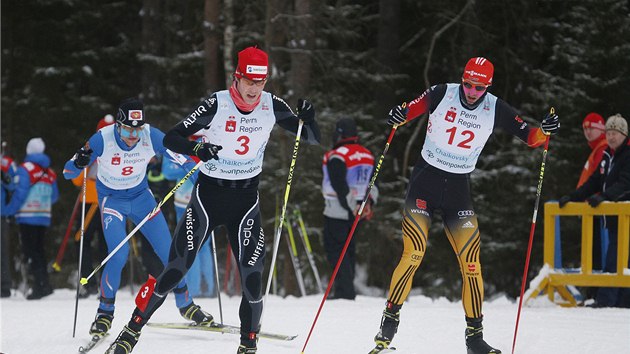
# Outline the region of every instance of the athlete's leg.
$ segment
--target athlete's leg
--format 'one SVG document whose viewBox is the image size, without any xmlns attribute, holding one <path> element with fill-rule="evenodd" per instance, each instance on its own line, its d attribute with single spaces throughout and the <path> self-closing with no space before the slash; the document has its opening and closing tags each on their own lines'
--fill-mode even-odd
<svg viewBox="0 0 630 354">
<path fill-rule="evenodd" d="M 474 211 L 470 195 L 469 182 L 467 178 L 451 178 L 448 183 L 448 192 L 445 196 L 443 211 L 443 217 L 446 235 L 453 249 L 457 256 L 462 276 L 462 302 L 466 316 L 470 318 L 481 318 L 484 293 L 480 255 L 480 235 L 477 217 Z"/>
<path fill-rule="evenodd" d="M 205 243 L 201 247 L 198 257 L 195 261 L 195 263 L 199 263 L 200 267 L 200 275 L 204 278 L 207 285 L 207 292 L 203 294 L 207 296 L 212 296 L 214 289 L 215 277 L 214 266 L 214 262 L 212 252 L 212 238 L 209 236 Z"/>
<path fill-rule="evenodd" d="M 109 197 L 99 198 L 99 202 L 102 214 L 103 231 L 109 254 L 123 241 L 126 236 L 126 218 L 129 211 L 129 202 Z M 105 265 L 101 274 L 100 289 L 101 302 L 99 306 L 99 311 L 110 312 L 113 316 L 115 296 L 120 284 L 122 270 L 127 260 L 129 252 L 129 247 L 126 242 L 110 259 Z"/>
<path fill-rule="evenodd" d="M 256 334 L 259 330 L 262 311 L 262 273 L 264 268 L 265 248 L 265 240 L 261 222 L 258 194 L 254 189 L 249 191 L 243 191 L 242 203 L 249 202 L 249 206 L 241 220 L 237 219 L 227 225 L 229 238 L 238 266 L 241 279 L 242 296 L 239 312 L 241 324 L 241 344 L 246 343 L 249 339 L 248 347 L 255 346 Z M 253 202 L 251 196 L 255 196 Z"/>
<path fill-rule="evenodd" d="M 406 199 L 402 225 L 403 243 L 403 252 L 398 265 L 395 269 L 391 281 L 389 291 L 388 301 L 397 305 L 402 305 L 411 290 L 413 277 L 421 263 L 425 254 L 431 218 L 425 201 L 409 195 Z"/>
</svg>

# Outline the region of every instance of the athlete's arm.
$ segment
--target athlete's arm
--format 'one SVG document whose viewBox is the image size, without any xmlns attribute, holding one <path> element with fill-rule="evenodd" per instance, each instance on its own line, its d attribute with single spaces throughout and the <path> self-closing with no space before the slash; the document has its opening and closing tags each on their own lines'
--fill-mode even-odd
<svg viewBox="0 0 630 354">
<path fill-rule="evenodd" d="M 284 100 L 274 95 L 272 95 L 273 106 L 274 114 L 276 118 L 276 122 L 279 126 L 295 135 L 297 134 L 299 120 L 288 105 Z M 321 139 L 320 132 L 317 122 L 313 121 L 312 123 L 303 125 L 301 137 L 311 144 L 320 144 Z"/>
<path fill-rule="evenodd" d="M 198 143 L 187 139 L 189 136 L 193 135 L 200 130 L 209 127 L 209 126 L 217 111 L 217 99 L 215 93 L 205 99 L 198 105 L 183 120 L 178 123 L 165 134 L 163 141 L 163 145 L 172 151 L 188 155 L 195 155 L 193 149 Z"/>
<path fill-rule="evenodd" d="M 97 157 L 102 155 L 104 147 L 104 143 L 102 134 L 99 130 L 98 132 L 91 136 L 86 145 L 86 149 L 91 149 L 92 151 L 90 159 L 88 166 L 92 166 Z M 63 175 L 65 179 L 72 179 L 77 177 L 82 171 L 82 169 L 78 169 L 74 164 L 74 156 L 64 164 Z"/>
<path fill-rule="evenodd" d="M 407 104 L 408 111 L 407 114 L 407 122 L 417 118 L 423 114 L 428 112 L 430 113 L 434 111 L 437 106 L 444 96 L 447 88 L 446 84 L 440 84 L 431 87 L 425 91 L 418 97 Z"/>
<path fill-rule="evenodd" d="M 537 147 L 543 144 L 546 140 L 546 136 L 540 128 L 532 128 L 521 118 L 519 116 L 515 109 L 501 99 L 497 98 L 495 114 L 495 128 L 499 128 L 515 136 L 532 147 Z"/>
</svg>

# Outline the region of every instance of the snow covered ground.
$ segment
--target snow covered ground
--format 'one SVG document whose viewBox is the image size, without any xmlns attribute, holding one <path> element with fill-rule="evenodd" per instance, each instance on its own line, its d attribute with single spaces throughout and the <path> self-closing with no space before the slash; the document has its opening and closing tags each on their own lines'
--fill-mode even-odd
<svg viewBox="0 0 630 354">
<path fill-rule="evenodd" d="M 630 353 L 630 310 L 616 309 L 561 308 L 539 298 L 532 306 L 523 307 L 519 329 L 516 353 Z M 61 289 L 47 298 L 37 301 L 26 301 L 21 294 L 0 301 L 0 352 L 7 354 L 34 353 L 76 353 L 79 346 L 88 339 L 88 330 L 97 306 L 96 298 L 80 300 L 76 338 L 72 338 L 74 307 L 74 291 Z M 400 328 L 392 345 L 398 348 L 397 353 L 465 353 L 463 311 L 460 304 L 442 300 L 432 300 L 423 296 L 412 296 L 402 309 Z M 366 353 L 372 348 L 372 339 L 378 328 L 384 302 L 383 298 L 360 296 L 355 301 L 337 300 L 327 301 L 305 353 Z M 263 331 L 300 335 L 294 341 L 284 342 L 260 339 L 258 353 L 265 354 L 300 353 L 321 298 L 319 294 L 303 298 L 283 298 L 270 296 L 263 318 Z M 235 353 L 239 336 L 223 334 L 146 327 L 133 354 L 184 353 Z M 485 337 L 489 343 L 509 353 L 511 348 L 517 304 L 503 298 L 485 303 Z M 111 333 L 105 343 L 95 348 L 92 353 L 102 353 L 128 320 L 133 308 L 133 298 L 127 288 L 118 293 L 116 316 Z M 238 324 L 238 306 L 240 298 L 222 296 L 225 323 Z M 182 321 L 170 297 L 154 316 L 153 321 Z M 218 304 L 216 299 L 197 299 L 197 303 L 219 319 Z"/>
</svg>

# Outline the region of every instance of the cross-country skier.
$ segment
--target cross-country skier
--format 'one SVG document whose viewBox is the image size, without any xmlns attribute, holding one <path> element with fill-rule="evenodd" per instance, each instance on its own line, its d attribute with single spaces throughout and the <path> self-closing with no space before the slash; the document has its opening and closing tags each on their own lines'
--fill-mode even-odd
<svg viewBox="0 0 630 354">
<path fill-rule="evenodd" d="M 413 170 L 406 195 L 402 226 L 404 248 L 400 261 L 392 276 L 389 292 L 379 331 L 375 338 L 376 346 L 374 353 L 388 347 L 397 330 L 400 310 L 412 287 L 412 279 L 425 254 L 431 219 L 435 211 L 441 210 L 445 232 L 458 259 L 463 280 L 462 298 L 466 323 L 465 337 L 468 353 L 501 353 L 498 349 L 493 348 L 483 340 L 482 327 L 482 307 L 484 292 L 480 259 L 480 236 L 477 217 L 474 210 L 470 190 L 470 173 L 474 170 L 479 156 L 489 137 L 498 128 L 517 137 L 531 147 L 538 147 L 546 141 L 546 134 L 555 134 L 560 127 L 558 115 L 550 113 L 544 117 L 540 128 L 531 128 L 519 116 L 514 108 L 487 91 L 492 84 L 494 67 L 490 61 L 482 57 L 470 58 L 465 67 L 461 82 L 433 86 L 407 105 L 394 107 L 389 113 L 388 125 L 399 124 L 410 121 L 425 113 L 429 113 L 425 140 L 420 157 Z"/>
<path fill-rule="evenodd" d="M 145 123 L 143 104 L 140 100 L 131 98 L 122 102 L 118 110 L 115 125 L 110 125 L 99 130 L 88 141 L 64 166 L 64 178 L 69 179 L 77 177 L 83 169 L 98 160 L 98 167 L 96 186 L 105 239 L 110 253 L 126 236 L 126 222 L 128 217 L 136 224 L 143 220 L 157 205 L 148 185 L 146 174 L 146 168 L 151 158 L 156 154 L 168 153 L 162 143 L 164 135 L 160 130 Z M 116 293 L 120 284 L 122 270 L 128 258 L 129 247 L 126 243 L 105 265 L 102 271 L 100 286 L 100 302 L 95 319 L 89 331 L 92 336 L 103 336 L 110 329 L 114 314 Z M 157 213 L 142 226 L 140 230 L 163 263 L 166 264 L 171 240 L 169 229 L 162 213 Z M 182 316 L 199 324 L 211 324 L 212 316 L 202 311 L 188 294 L 185 281 L 173 285 L 177 306 Z M 187 165 L 188 169 L 195 166 L 191 160 Z"/>
<path fill-rule="evenodd" d="M 140 289 L 149 293 L 139 300 L 130 320 L 107 352 L 111 354 L 128 354 L 137 342 L 142 328 L 163 301 L 164 297 L 184 276 L 194 261 L 197 251 L 211 231 L 221 224 L 227 227 L 229 240 L 238 264 L 242 286 L 242 298 L 239 313 L 241 324 L 241 337 L 237 353 L 256 353 L 262 306 L 262 277 L 265 253 L 265 240 L 261 224 L 258 190 L 259 176 L 262 170 L 264 153 L 271 131 L 275 124 L 292 133 L 297 134 L 299 119 L 305 123 L 301 136 L 310 143 L 319 143 L 320 137 L 313 106 L 307 101 L 299 99 L 297 117 L 283 100 L 263 90 L 268 76 L 268 58 L 266 53 L 257 47 L 249 47 L 238 53 L 238 63 L 232 86 L 227 90 L 215 92 L 198 104 L 190 114 L 167 133 L 164 140 L 166 146 L 173 151 L 196 156 L 205 162 L 202 166 L 190 201 L 183 216 L 176 228 L 169 263 L 156 282 L 148 282 Z M 191 142 L 188 137 L 196 133 L 202 136 L 203 142 Z"/>
</svg>

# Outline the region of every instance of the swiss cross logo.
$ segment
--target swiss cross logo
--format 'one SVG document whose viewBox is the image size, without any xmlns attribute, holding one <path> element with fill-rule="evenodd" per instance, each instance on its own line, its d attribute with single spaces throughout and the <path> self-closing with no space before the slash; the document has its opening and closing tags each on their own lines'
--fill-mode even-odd
<svg viewBox="0 0 630 354">
<path fill-rule="evenodd" d="M 476 265 L 472 263 L 469 263 L 467 266 L 469 272 L 475 272 L 476 270 Z"/>
<path fill-rule="evenodd" d="M 445 120 L 449 122 L 454 122 L 455 119 L 457 115 L 455 107 L 451 107 L 447 112 L 445 116 Z"/>
<path fill-rule="evenodd" d="M 121 161 L 119 154 L 115 154 L 112 158 L 111 163 L 113 165 L 120 165 Z"/>
<path fill-rule="evenodd" d="M 427 205 L 426 201 L 421 199 L 416 199 L 416 206 L 420 209 L 426 209 Z"/>
<path fill-rule="evenodd" d="M 130 110 L 129 113 L 129 119 L 133 121 L 134 120 L 142 120 L 143 116 L 142 110 Z"/>
<path fill-rule="evenodd" d="M 227 122 L 226 121 L 225 131 L 228 132 L 235 132 L 236 130 L 236 123 L 235 116 L 229 116 Z"/>
</svg>

